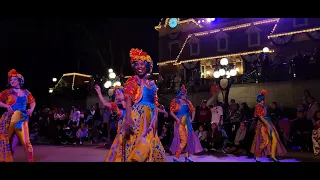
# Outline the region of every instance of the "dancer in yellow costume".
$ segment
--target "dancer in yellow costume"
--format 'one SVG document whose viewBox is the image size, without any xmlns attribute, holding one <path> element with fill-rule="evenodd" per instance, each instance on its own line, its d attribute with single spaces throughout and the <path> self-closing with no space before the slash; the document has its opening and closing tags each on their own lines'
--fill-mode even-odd
<svg viewBox="0 0 320 180">
<path fill-rule="evenodd" d="M 275 162 L 279 162 L 276 158 L 276 156 L 284 155 L 286 153 L 286 149 L 285 148 L 281 142 L 277 131 L 272 122 L 270 116 L 269 118 L 267 112 L 267 108 L 265 105 L 266 98 L 267 96 L 267 92 L 266 90 L 262 90 L 260 94 L 257 96 L 257 100 L 258 104 L 255 106 L 254 117 L 255 117 L 257 121 L 256 132 L 253 143 L 251 149 L 251 153 L 255 155 L 256 162 L 260 162 L 260 157 L 270 155 L 272 161 Z"/>
<path fill-rule="evenodd" d="M 105 159 L 105 162 L 124 162 L 124 147 L 123 134 L 124 132 L 122 128 L 123 120 L 125 116 L 126 112 L 125 109 L 126 105 L 124 101 L 123 88 L 122 86 L 115 86 L 114 89 L 115 97 L 115 102 L 106 102 L 101 92 L 100 86 L 96 85 L 95 84 L 95 88 L 100 100 L 103 104 L 105 106 L 111 110 L 117 113 L 118 119 L 119 117 L 117 129 L 117 134 L 111 146 L 110 150 L 109 150 Z"/>
<path fill-rule="evenodd" d="M 35 100 L 31 93 L 27 90 L 21 88 L 25 82 L 23 76 L 13 69 L 8 73 L 8 77 L 9 85 L 12 87 L 1 92 L 0 93 L 0 107 L 8 109 L 3 115 L 0 120 L 0 162 L 12 162 L 13 160 L 12 153 L 14 149 L 12 148 L 14 133 L 19 137 L 20 143 L 24 146 L 29 162 L 34 162 L 33 152 L 33 148 L 30 142 L 28 124 L 28 120 L 34 110 L 35 106 Z M 29 105 L 29 109 L 27 109 L 27 105 Z"/>
<path fill-rule="evenodd" d="M 153 81 L 148 79 L 148 74 L 152 72 L 153 62 L 148 54 L 138 49 L 131 49 L 130 53 L 131 63 L 136 75 L 128 79 L 124 87 L 124 92 L 126 104 L 126 119 L 124 125 L 126 131 L 127 143 L 125 149 L 125 160 L 128 162 L 165 162 L 165 151 L 161 143 L 157 133 L 157 126 L 158 102 L 157 91 L 158 89 Z"/>
<path fill-rule="evenodd" d="M 194 132 L 191 123 L 194 119 L 195 115 L 195 110 L 191 102 L 187 98 L 187 90 L 183 84 L 178 92 L 177 96 L 171 101 L 170 108 L 170 114 L 174 117 L 175 121 L 174 136 L 172 143 L 170 147 L 170 151 L 175 155 L 173 159 L 174 162 L 179 162 L 180 153 L 185 152 L 185 162 L 193 162 L 189 156 L 189 155 L 201 152 L 203 151 L 199 139 Z M 192 113 L 192 117 L 190 117 L 190 112 Z"/>
</svg>

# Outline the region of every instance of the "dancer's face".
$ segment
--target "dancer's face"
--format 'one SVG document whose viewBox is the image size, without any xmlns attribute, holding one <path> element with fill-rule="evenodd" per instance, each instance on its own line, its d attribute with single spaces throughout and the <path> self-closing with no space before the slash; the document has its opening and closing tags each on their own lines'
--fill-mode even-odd
<svg viewBox="0 0 320 180">
<path fill-rule="evenodd" d="M 140 60 L 136 62 L 135 65 L 135 70 L 137 75 L 140 76 L 145 76 L 147 72 L 147 68 L 145 62 Z"/>
<path fill-rule="evenodd" d="M 20 83 L 17 77 L 11 77 L 9 83 L 10 81 L 10 85 L 14 88 L 20 88 Z"/>
</svg>

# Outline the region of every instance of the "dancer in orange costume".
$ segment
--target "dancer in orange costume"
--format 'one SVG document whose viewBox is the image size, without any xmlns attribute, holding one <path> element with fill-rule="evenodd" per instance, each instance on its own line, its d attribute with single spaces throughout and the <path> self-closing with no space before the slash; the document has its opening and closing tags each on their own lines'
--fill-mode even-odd
<svg viewBox="0 0 320 180">
<path fill-rule="evenodd" d="M 280 156 L 285 154 L 286 150 L 279 138 L 278 132 L 276 130 L 271 120 L 267 115 L 267 108 L 265 105 L 266 98 L 267 96 L 267 92 L 266 90 L 262 90 L 260 94 L 257 96 L 257 100 L 258 104 L 255 107 L 254 116 L 256 119 L 258 123 L 257 122 L 256 132 L 253 143 L 251 149 L 251 154 L 252 152 L 255 156 L 257 162 L 260 162 L 260 157 L 264 155 L 270 155 L 272 161 L 274 162 L 278 162 L 278 161 L 275 156 Z"/>
<path fill-rule="evenodd" d="M 0 120 L 0 162 L 12 162 L 13 160 L 12 153 L 14 149 L 12 148 L 12 144 L 14 133 L 18 136 L 20 143 L 23 145 L 28 158 L 29 162 L 34 162 L 33 152 L 33 148 L 30 141 L 29 135 L 28 120 L 34 110 L 36 104 L 34 98 L 31 93 L 27 90 L 21 88 L 25 82 L 23 76 L 13 69 L 8 73 L 8 77 L 9 85 L 12 87 L 1 92 L 0 93 L 0 107 L 6 108 L 7 110 L 3 115 Z M 29 105 L 29 109 L 27 109 L 27 105 Z"/>
<path fill-rule="evenodd" d="M 189 155 L 203 151 L 200 142 L 198 138 L 195 134 L 193 130 L 191 122 L 192 122 L 195 116 L 195 111 L 193 106 L 191 102 L 187 98 L 187 90 L 183 84 L 178 92 L 177 96 L 171 101 L 170 108 L 170 113 L 176 121 L 174 131 L 174 137 L 170 149 L 171 152 L 175 154 L 175 156 L 173 159 L 174 162 L 178 162 L 181 152 L 185 151 L 185 162 L 193 162 L 189 156 Z M 190 118 L 190 111 L 192 114 L 192 118 Z"/>
<path fill-rule="evenodd" d="M 117 134 L 111 146 L 110 150 L 109 150 L 105 159 L 105 162 L 124 162 L 124 141 L 123 142 L 124 135 L 123 137 L 124 132 L 122 128 L 123 120 L 125 116 L 126 112 L 125 109 L 126 105 L 124 101 L 123 88 L 122 86 L 115 86 L 114 88 L 115 98 L 116 96 L 115 102 L 106 102 L 101 92 L 100 86 L 96 85 L 95 84 L 95 88 L 100 100 L 103 104 L 105 106 L 111 110 L 117 113 L 118 119 L 119 117 L 117 129 Z"/>
<path fill-rule="evenodd" d="M 131 49 L 130 53 L 131 63 L 136 75 L 128 79 L 124 87 L 124 92 L 126 104 L 126 118 L 124 124 L 127 139 L 127 143 L 125 149 L 125 158 L 127 162 L 165 162 L 165 151 L 161 143 L 157 133 L 157 116 L 159 111 L 158 106 L 157 88 L 154 81 L 148 79 L 148 74 L 152 72 L 153 62 L 148 54 L 138 49 Z"/>
</svg>

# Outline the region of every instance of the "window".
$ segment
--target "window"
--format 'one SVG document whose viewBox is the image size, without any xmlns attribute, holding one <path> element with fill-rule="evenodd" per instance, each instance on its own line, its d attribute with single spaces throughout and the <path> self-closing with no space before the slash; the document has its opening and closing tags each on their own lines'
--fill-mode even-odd
<svg viewBox="0 0 320 180">
<path fill-rule="evenodd" d="M 228 39 L 226 37 L 218 39 L 218 51 L 227 51 L 228 47 Z"/>
<path fill-rule="evenodd" d="M 175 59 L 178 55 L 180 51 L 180 46 L 179 42 L 175 42 L 171 44 L 170 47 L 170 59 Z"/>
<path fill-rule="evenodd" d="M 294 18 L 293 21 L 293 26 L 295 27 L 299 27 L 308 25 L 308 18 Z"/>
<path fill-rule="evenodd" d="M 189 42 L 190 52 L 190 56 L 195 56 L 199 55 L 200 52 L 200 48 L 199 39 L 194 36 L 190 38 Z"/>
<path fill-rule="evenodd" d="M 249 33 L 248 36 L 248 46 L 250 47 L 259 46 L 260 44 L 260 33 L 258 32 L 251 32 L 253 33 Z"/>
</svg>

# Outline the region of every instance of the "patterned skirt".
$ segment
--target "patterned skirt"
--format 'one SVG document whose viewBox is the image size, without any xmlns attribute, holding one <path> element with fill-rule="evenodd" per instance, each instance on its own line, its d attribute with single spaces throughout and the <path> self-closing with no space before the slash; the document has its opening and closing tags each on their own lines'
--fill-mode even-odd
<svg viewBox="0 0 320 180">
<path fill-rule="evenodd" d="M 11 117 L 6 111 L 2 116 L 0 120 L 0 162 L 13 162 L 13 158 L 11 148 L 11 144 L 10 146 L 8 131 L 10 123 Z"/>
</svg>

